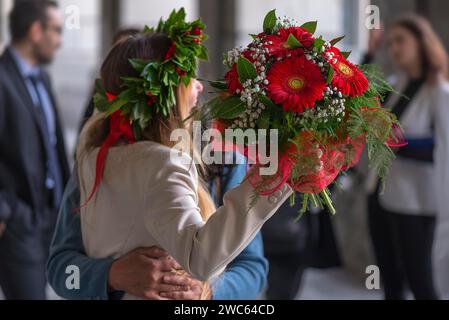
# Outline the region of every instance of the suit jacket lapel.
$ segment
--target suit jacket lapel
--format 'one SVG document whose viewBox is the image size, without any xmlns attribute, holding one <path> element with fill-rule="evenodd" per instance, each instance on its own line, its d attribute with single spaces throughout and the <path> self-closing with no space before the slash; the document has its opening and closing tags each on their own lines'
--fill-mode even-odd
<svg viewBox="0 0 449 320">
<path fill-rule="evenodd" d="M 23 104 L 28 108 L 34 119 L 37 127 L 40 134 L 41 139 L 44 144 L 48 143 L 45 138 L 46 134 L 44 132 L 45 128 L 42 122 L 41 118 L 38 114 L 32 98 L 27 88 L 24 80 L 9 49 L 5 49 L 5 57 L 8 62 L 7 66 L 11 69 L 9 73 L 12 77 L 12 80 L 15 84 L 19 92 L 20 96 L 23 100 Z"/>
<path fill-rule="evenodd" d="M 32 98 L 30 94 L 23 78 L 9 49 L 6 49 L 4 54 L 7 61 L 7 65 L 10 70 L 9 74 L 11 75 L 12 79 L 19 91 L 19 93 L 23 100 L 23 104 L 27 107 L 32 115 L 38 130 L 42 143 L 45 148 L 52 147 L 48 145 L 50 142 L 45 137 L 49 135 L 43 130 L 47 130 L 46 127 L 42 121 L 45 121 L 37 111 Z M 56 106 L 55 98 L 54 98 L 48 78 L 44 75 L 44 84 L 50 97 L 54 112 L 57 138 L 58 142 L 57 149 L 62 171 L 64 185 L 66 182 L 70 174 L 65 147 L 64 138 L 60 124 L 60 121 Z"/>
</svg>

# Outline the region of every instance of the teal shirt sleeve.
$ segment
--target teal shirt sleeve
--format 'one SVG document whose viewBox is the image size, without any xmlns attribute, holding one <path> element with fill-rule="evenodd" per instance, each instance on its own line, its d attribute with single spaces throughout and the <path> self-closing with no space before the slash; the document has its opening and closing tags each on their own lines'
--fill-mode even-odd
<svg viewBox="0 0 449 320">
<path fill-rule="evenodd" d="M 47 263 L 47 275 L 49 283 L 56 293 L 63 298 L 68 299 L 95 299 L 102 300 L 113 298 L 108 293 L 108 273 L 114 259 L 96 259 L 87 257 L 83 243 L 81 232 L 81 226 L 80 215 L 75 211 L 80 205 L 80 198 L 77 175 L 73 174 L 66 188 L 60 209 L 56 227 L 51 246 L 49 259 Z M 76 280 L 71 276 L 76 276 L 74 269 L 79 271 L 79 289 L 74 286 Z"/>
<path fill-rule="evenodd" d="M 260 232 L 253 241 L 229 264 L 224 272 L 212 285 L 213 300 L 252 300 L 258 297 L 266 286 L 267 282 L 268 266 L 268 262 L 264 255 L 262 236 Z M 240 184 L 246 175 L 246 164 L 241 164 L 233 167 L 229 172 L 225 172 L 224 177 L 223 189 L 224 193 Z M 237 154 L 237 159 L 242 156 Z"/>
</svg>

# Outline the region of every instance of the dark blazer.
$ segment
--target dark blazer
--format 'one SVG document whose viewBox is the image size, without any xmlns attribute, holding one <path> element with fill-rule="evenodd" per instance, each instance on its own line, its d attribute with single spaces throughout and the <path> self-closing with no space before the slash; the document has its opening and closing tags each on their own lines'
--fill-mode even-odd
<svg viewBox="0 0 449 320">
<path fill-rule="evenodd" d="M 46 258 L 48 253 L 47 243 L 43 238 L 50 237 L 57 217 L 57 208 L 50 208 L 48 192 L 45 186 L 46 176 L 46 159 L 45 144 L 50 143 L 44 139 L 42 133 L 44 129 L 38 117 L 30 95 L 9 49 L 6 49 L 0 59 L 0 221 L 6 221 L 7 227 L 6 232 L 0 240 L 0 260 L 7 258 L 14 261 L 39 261 Z M 69 171 L 61 125 L 56 108 L 54 108 L 56 122 L 57 148 L 64 186 L 68 180 Z M 43 72 L 44 84 L 50 96 L 53 106 L 56 106 L 48 74 Z"/>
</svg>

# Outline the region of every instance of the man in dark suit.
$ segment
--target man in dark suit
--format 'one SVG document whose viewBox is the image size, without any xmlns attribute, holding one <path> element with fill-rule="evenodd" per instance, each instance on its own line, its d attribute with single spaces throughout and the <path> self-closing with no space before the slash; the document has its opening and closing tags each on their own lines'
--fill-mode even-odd
<svg viewBox="0 0 449 320">
<path fill-rule="evenodd" d="M 55 2 L 45 0 L 21 0 L 16 2 L 10 16 L 10 29 L 12 42 L 0 58 L 0 285 L 7 299 L 45 299 L 46 278 L 45 267 L 52 235 L 63 190 L 69 175 L 63 136 L 49 77 L 41 67 L 51 62 L 61 42 L 62 19 Z"/>
</svg>

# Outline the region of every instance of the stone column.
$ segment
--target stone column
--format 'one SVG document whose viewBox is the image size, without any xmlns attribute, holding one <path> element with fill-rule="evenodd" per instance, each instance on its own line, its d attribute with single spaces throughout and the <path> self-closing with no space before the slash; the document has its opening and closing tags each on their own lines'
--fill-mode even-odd
<svg viewBox="0 0 449 320">
<path fill-rule="evenodd" d="M 101 24 L 102 27 L 101 34 L 102 35 L 101 40 L 102 44 L 101 49 L 102 57 L 104 57 L 108 52 L 110 50 L 114 35 L 118 30 L 120 26 L 120 15 L 121 5 L 120 7 L 121 0 L 102 0 L 101 5 L 102 14 L 101 19 L 102 19 Z"/>
<path fill-rule="evenodd" d="M 201 77 L 209 79 L 215 79 L 224 76 L 224 67 L 222 63 L 223 59 L 223 53 L 233 48 L 235 45 L 236 33 L 235 22 L 236 13 L 235 11 L 236 7 L 235 0 L 217 1 L 209 1 L 203 0 L 199 2 L 199 10 L 201 19 L 206 23 L 207 27 L 206 32 L 210 37 L 206 44 L 209 50 L 209 63 L 202 63 L 200 71 Z"/>
</svg>

